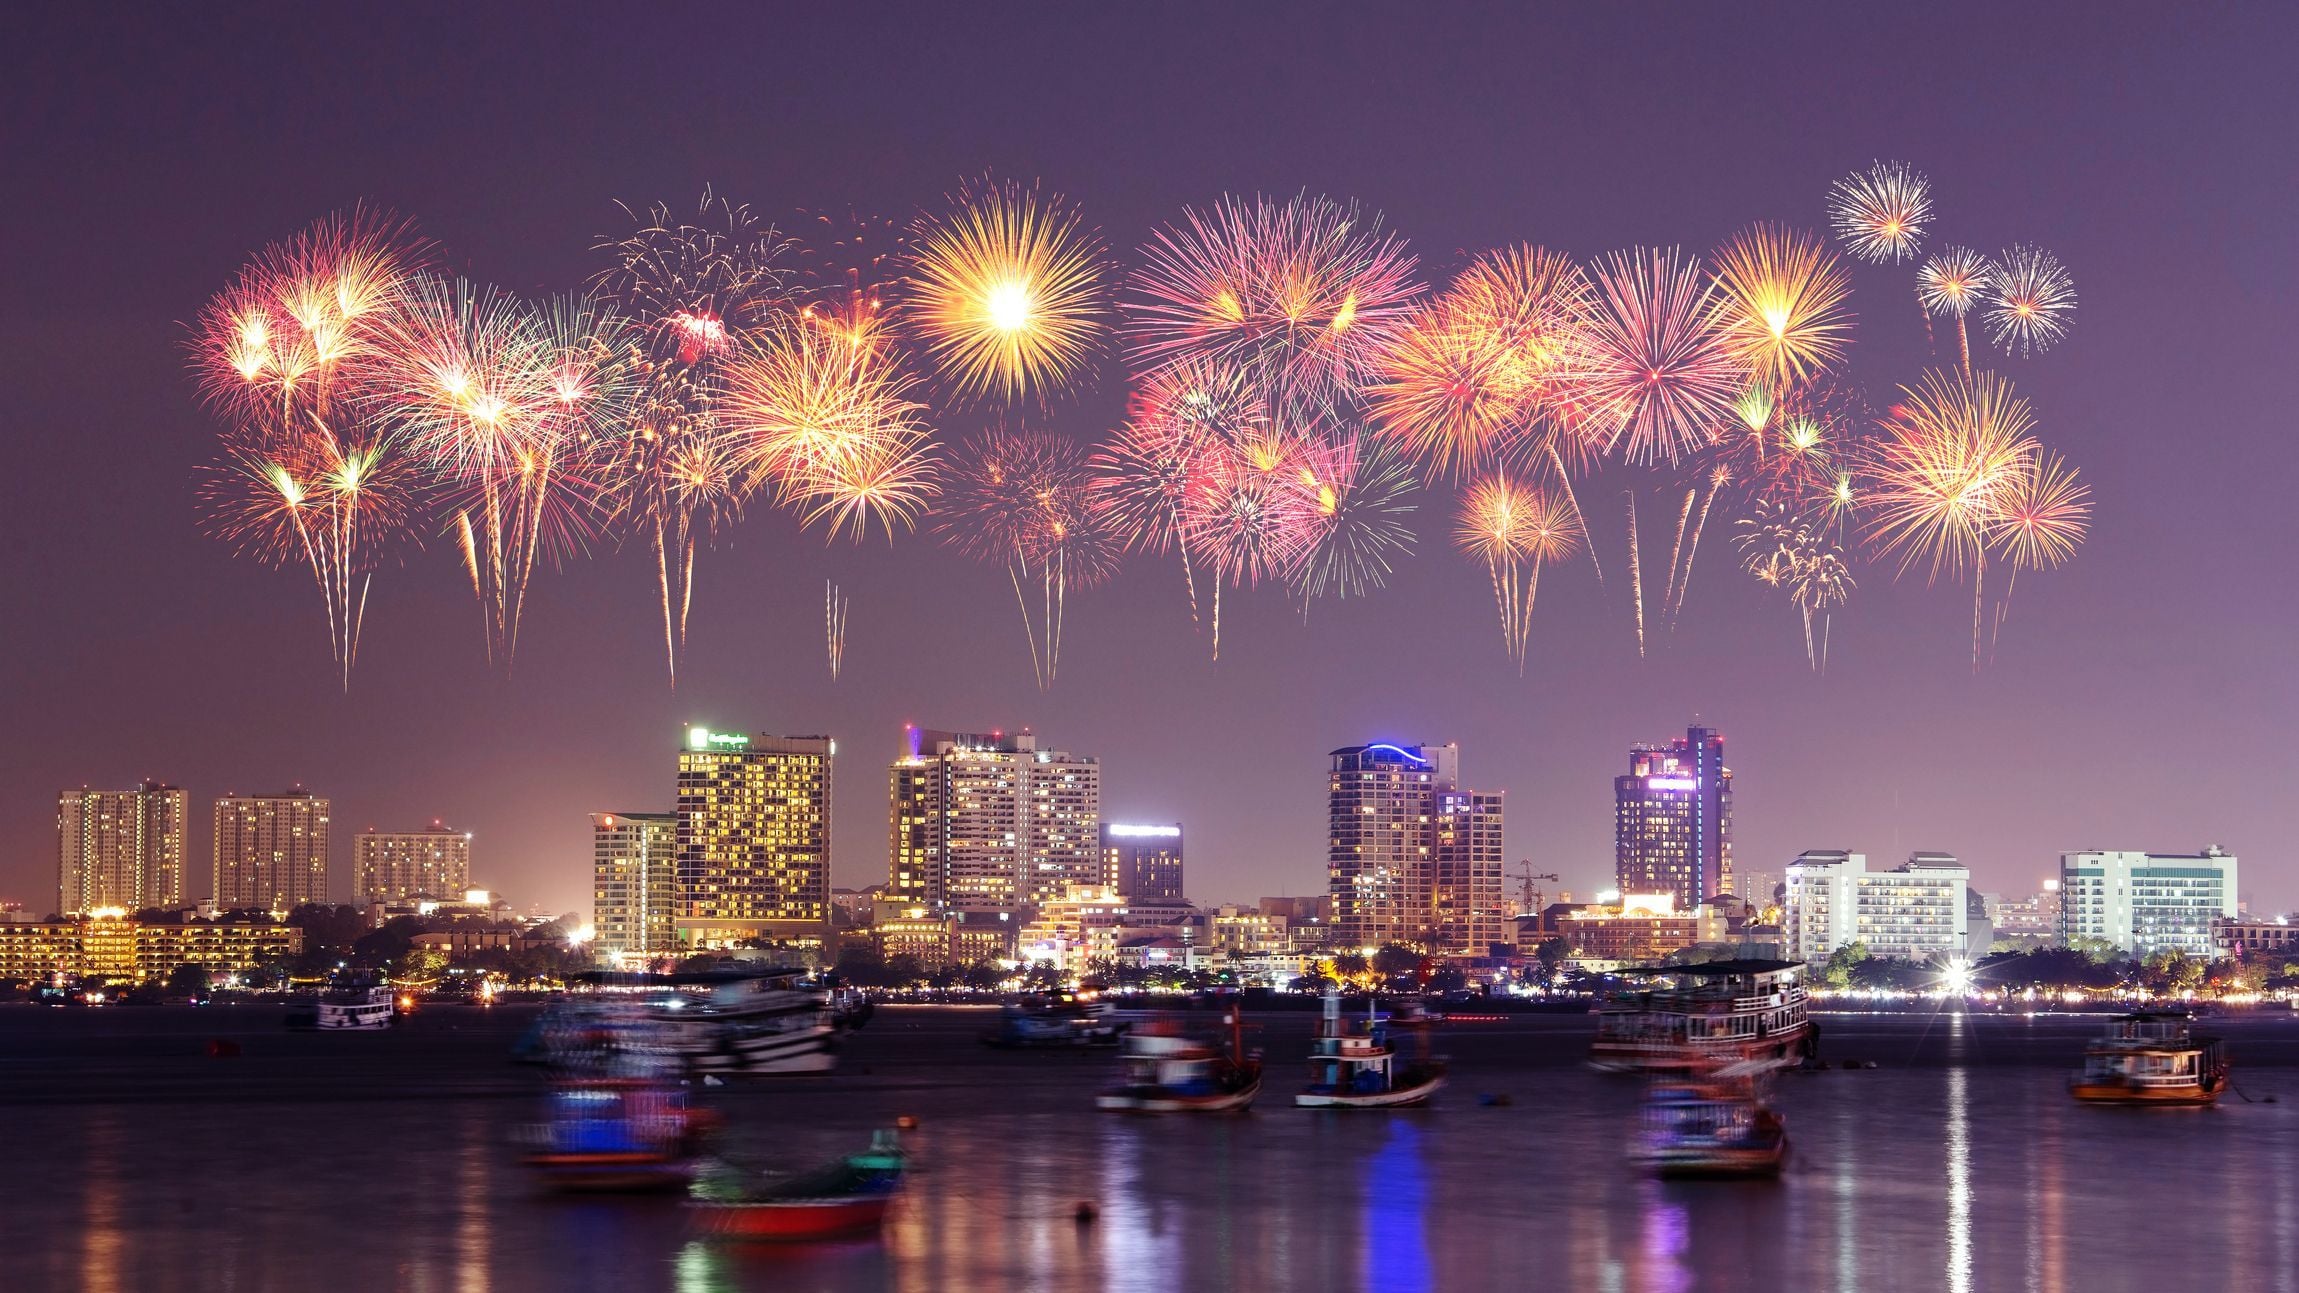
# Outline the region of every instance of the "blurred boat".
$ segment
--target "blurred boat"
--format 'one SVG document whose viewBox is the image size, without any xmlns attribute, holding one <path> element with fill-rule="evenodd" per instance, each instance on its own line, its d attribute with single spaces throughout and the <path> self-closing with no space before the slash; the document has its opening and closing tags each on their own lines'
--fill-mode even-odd
<svg viewBox="0 0 2299 1293">
<path fill-rule="evenodd" d="M 670 1065 L 690 1077 L 828 1072 L 836 1068 L 841 1008 L 851 1027 L 867 1016 L 859 993 L 846 997 L 803 982 L 799 971 L 738 971 L 673 975 L 604 973 L 581 976 L 575 981 L 584 990 L 548 1010 L 514 1047 L 513 1058 L 570 1070 L 605 1073 L 628 1061 L 645 1065 Z"/>
<path fill-rule="evenodd" d="M 526 1129 L 522 1138 L 531 1147 L 521 1160 L 553 1188 L 573 1192 L 639 1191 L 684 1188 L 695 1176 L 701 1149 L 719 1121 L 710 1111 L 692 1107 L 686 1091 L 675 1083 L 645 1078 L 603 1079 L 564 1082 L 551 1090 L 549 1121 Z"/>
<path fill-rule="evenodd" d="M 2070 1081 L 2070 1093 L 2079 1101 L 2102 1104 L 2189 1106 L 2214 1104 L 2228 1084 L 2230 1067 L 2222 1040 L 2193 1033 L 2191 1016 L 2183 1012 L 2140 1012 L 2116 1018 L 2105 1032 L 2086 1047 L 2083 1067 Z"/>
<path fill-rule="evenodd" d="M 1123 1040 L 1119 1083 L 1097 1095 L 1096 1107 L 1109 1112 L 1229 1112 L 1247 1109 L 1259 1091 L 1263 1067 L 1258 1053 L 1248 1055 L 1244 1049 L 1241 1010 L 1232 1003 L 1224 1016 L 1230 1032 L 1227 1048 L 1183 1035 L 1171 1019 L 1160 1019 L 1127 1033 Z"/>
<path fill-rule="evenodd" d="M 812 1173 L 775 1181 L 722 1164 L 698 1175 L 691 1188 L 689 1206 L 700 1232 L 720 1238 L 751 1241 L 798 1242 L 851 1238 L 877 1233 L 902 1181 L 906 1160 L 893 1130 L 875 1131 L 869 1149 Z"/>
<path fill-rule="evenodd" d="M 1061 1049 L 1115 1045 L 1128 1030 L 1129 1025 L 1115 1019 L 1111 1004 L 1090 988 L 1073 993 L 1066 991 L 1022 997 L 1004 1004 L 996 1027 L 982 1035 L 983 1044 L 1002 1049 Z"/>
<path fill-rule="evenodd" d="M 1755 1069 L 1770 1066 L 1766 1060 L 1730 1065 L 1697 1079 L 1669 1079 L 1656 1082 L 1646 1095 L 1634 1157 L 1645 1169 L 1665 1178 L 1739 1178 L 1778 1175 L 1789 1149 L 1783 1118 L 1760 1101 L 1754 1087 Z"/>
<path fill-rule="evenodd" d="M 1597 1004 L 1597 1031 L 1589 1062 L 1599 1069 L 1626 1072 L 1682 1072 L 1704 1070 L 1743 1059 L 1800 1059 L 1814 1042 L 1801 963 L 1769 960 L 1733 960 L 1638 970 L 1652 985 L 1635 991 L 1608 995 Z"/>
<path fill-rule="evenodd" d="M 353 984 L 333 989 L 315 999 L 291 1003 L 284 1021 L 289 1029 L 328 1031 L 378 1031 L 392 1027 L 396 1002 L 388 987 L 372 984 Z"/>
<path fill-rule="evenodd" d="M 1323 999 L 1323 1011 L 1309 1057 L 1310 1085 L 1294 1097 L 1296 1106 L 1316 1108 L 1393 1108 L 1423 1105 L 1444 1083 L 1444 1065 L 1426 1055 L 1427 1016 L 1395 1021 L 1377 1012 L 1370 998 L 1365 1015 L 1357 1019 L 1344 1015 L 1338 992 L 1327 992 Z M 1424 1057 L 1400 1070 L 1394 1068 L 1396 1057 L 1390 1029 L 1393 1021 L 1422 1029 Z"/>
</svg>

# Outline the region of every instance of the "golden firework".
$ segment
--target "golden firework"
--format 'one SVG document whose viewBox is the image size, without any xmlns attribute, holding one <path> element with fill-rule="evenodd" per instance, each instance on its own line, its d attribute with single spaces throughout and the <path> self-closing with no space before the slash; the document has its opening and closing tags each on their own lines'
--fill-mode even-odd
<svg viewBox="0 0 2299 1293">
<path fill-rule="evenodd" d="M 948 218 L 922 229 L 911 257 L 908 312 L 934 360 L 961 395 L 1012 400 L 1066 386 L 1096 350 L 1103 320 L 1103 246 L 1058 199 L 1049 199 L 1008 184 L 967 196 Z"/>
</svg>

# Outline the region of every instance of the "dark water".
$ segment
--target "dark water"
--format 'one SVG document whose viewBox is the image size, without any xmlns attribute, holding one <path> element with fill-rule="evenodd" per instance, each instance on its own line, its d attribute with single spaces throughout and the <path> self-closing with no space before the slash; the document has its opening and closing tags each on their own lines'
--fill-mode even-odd
<svg viewBox="0 0 2299 1293">
<path fill-rule="evenodd" d="M 1880 1069 L 1784 1078 L 1776 1090 L 1796 1151 L 1781 1182 L 1662 1184 L 1639 1178 L 1624 1161 L 1638 1086 L 1582 1069 L 1587 1019 L 1543 1015 L 1446 1027 L 1456 1080 L 1435 1109 L 1395 1114 L 1312 1113 L 1287 1107 L 1310 1016 L 1257 1019 L 1274 1070 L 1263 1108 L 1243 1118 L 1123 1119 L 1090 1109 L 1107 1057 L 1008 1055 L 974 1045 L 983 1012 L 887 1009 L 855 1040 L 841 1075 L 772 1082 L 718 1093 L 738 1156 L 805 1167 L 852 1150 L 900 1113 L 917 1116 L 912 1179 L 883 1240 L 802 1250 L 716 1246 L 690 1239 L 675 1200 L 566 1201 L 537 1194 L 504 1139 L 535 1112 L 535 1076 L 503 1061 L 524 1014 L 433 1009 L 388 1035 L 285 1035 L 273 1010 L 0 1010 L 0 1290 L 395 1290 L 484 1293 L 491 1290 L 1138 1289 L 1998 1290 L 2299 1289 L 2299 1018 L 2280 1014 L 2223 1020 L 2244 1098 L 2210 1111 L 2119 1111 L 2073 1107 L 2062 1079 L 2095 1021 L 2068 1017 L 1826 1016 L 1826 1051 L 1878 1060 Z M 226 1035 L 243 1043 L 239 1058 L 208 1059 L 204 1041 Z M 1081 1200 L 1100 1209 L 1091 1225 L 1072 1220 Z"/>
</svg>

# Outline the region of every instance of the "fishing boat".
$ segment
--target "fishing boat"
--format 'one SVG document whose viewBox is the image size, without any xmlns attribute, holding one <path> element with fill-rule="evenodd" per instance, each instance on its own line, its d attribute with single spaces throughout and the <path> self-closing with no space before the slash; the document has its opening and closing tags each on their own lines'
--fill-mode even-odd
<svg viewBox="0 0 2299 1293">
<path fill-rule="evenodd" d="M 1647 986 L 1603 998 L 1596 1007 L 1597 1027 L 1590 1063 L 1601 1070 L 1621 1072 L 1684 1072 L 1717 1068 L 1742 1059 L 1799 1059 L 1813 1043 L 1801 963 L 1769 960 L 1733 960 L 1649 969 L 1639 972 Z"/>
<path fill-rule="evenodd" d="M 1789 1150 L 1784 1120 L 1757 1097 L 1752 1079 L 1729 1076 L 1730 1067 L 1699 1080 L 1670 1079 L 1657 1082 L 1646 1095 L 1634 1157 L 1643 1168 L 1663 1178 L 1740 1178 L 1777 1176 Z"/>
<path fill-rule="evenodd" d="M 777 1242 L 802 1242 L 853 1238 L 877 1234 L 902 1181 L 906 1161 L 894 1131 L 875 1131 L 869 1149 L 812 1173 L 779 1180 L 764 1179 L 723 1164 L 698 1176 L 692 1185 L 689 1205 L 701 1233 L 723 1239 Z"/>
<path fill-rule="evenodd" d="M 822 992 L 795 986 L 796 974 L 674 976 L 677 991 L 646 1008 L 646 1026 L 621 1043 L 647 1055 L 674 1060 L 694 1075 L 756 1075 L 830 1072 L 837 1065 L 837 1028 Z"/>
<path fill-rule="evenodd" d="M 703 1145 L 719 1121 L 710 1111 L 693 1107 L 684 1088 L 671 1082 L 642 1078 L 570 1081 L 552 1089 L 548 1122 L 526 1129 L 522 1138 L 530 1147 L 522 1160 L 552 1188 L 573 1192 L 626 1192 L 684 1188 L 694 1179 Z"/>
<path fill-rule="evenodd" d="M 983 1044 L 1002 1049 L 1063 1049 L 1115 1045 L 1130 1026 L 1116 1019 L 1110 1003 L 1091 990 L 1030 995 L 1005 1003 L 996 1026 L 982 1036 Z"/>
<path fill-rule="evenodd" d="M 1392 1018 L 1378 1013 L 1371 998 L 1362 1017 L 1345 1016 L 1338 992 L 1327 992 L 1323 999 L 1323 1011 L 1309 1058 L 1310 1085 L 1294 1097 L 1296 1106 L 1315 1108 L 1393 1108 L 1423 1105 L 1444 1082 L 1445 1066 L 1427 1055 L 1426 1023 L 1417 1027 L 1423 1038 L 1423 1058 L 1397 1071 L 1391 1033 Z"/>
<path fill-rule="evenodd" d="M 2195 1106 L 2214 1104 L 2228 1084 L 2230 1067 L 2222 1040 L 2192 1032 L 2192 1017 L 2182 1012 L 2140 1012 L 2116 1018 L 2102 1035 L 2087 1046 L 2082 1069 L 2070 1079 L 2071 1094 L 2078 1100 L 2096 1104 Z"/>
<path fill-rule="evenodd" d="M 1159 1019 L 1124 1035 L 1119 1082 L 1096 1096 L 1097 1107 L 1108 1112 L 1233 1112 L 1247 1109 L 1259 1091 L 1263 1067 L 1258 1052 L 1249 1055 L 1244 1049 L 1241 1011 L 1232 1004 L 1224 1017 L 1230 1033 L 1227 1048 L 1183 1035 L 1174 1021 Z"/>
</svg>

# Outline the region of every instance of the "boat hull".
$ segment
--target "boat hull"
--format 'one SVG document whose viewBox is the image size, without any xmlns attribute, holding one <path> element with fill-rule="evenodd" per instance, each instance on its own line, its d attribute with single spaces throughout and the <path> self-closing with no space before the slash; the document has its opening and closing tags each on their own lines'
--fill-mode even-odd
<svg viewBox="0 0 2299 1293">
<path fill-rule="evenodd" d="M 733 1203 L 689 1203 L 700 1232 L 717 1238 L 761 1242 L 805 1242 L 864 1237 L 879 1233 L 892 1198 L 888 1195 L 820 1199 Z"/>
<path fill-rule="evenodd" d="M 1782 1170 L 1787 1152 L 1787 1143 L 1784 1137 L 1776 1145 L 1741 1148 L 1706 1148 L 1695 1150 L 1648 1152 L 1642 1159 L 1645 1169 L 1664 1179 L 1740 1179 L 1774 1177 Z"/>
<path fill-rule="evenodd" d="M 2216 1103 L 2223 1085 L 2206 1089 L 2200 1085 L 2139 1087 L 2115 1083 L 2085 1083 L 2080 1081 L 2071 1084 L 2070 1093 L 2077 1101 L 2093 1104 L 2144 1107 L 2198 1107 Z"/>
<path fill-rule="evenodd" d="M 1679 1073 L 1711 1070 L 1730 1064 L 1760 1059 L 1785 1061 L 1801 1053 L 1808 1033 L 1807 1025 L 1760 1039 L 1723 1045 L 1704 1045 L 1656 1040 L 1644 1041 L 1614 1041 L 1599 1039 L 1592 1046 L 1589 1064 L 1600 1071 L 1619 1073 Z"/>
<path fill-rule="evenodd" d="M 612 1153 L 569 1154 L 541 1153 L 527 1156 L 524 1163 L 538 1172 L 545 1185 L 554 1190 L 573 1193 L 612 1193 L 684 1190 L 695 1176 L 694 1160 L 643 1153 L 616 1154 Z"/>
<path fill-rule="evenodd" d="M 1249 1108 L 1259 1091 L 1259 1079 L 1237 1091 L 1220 1091 L 1202 1094 L 1188 1094 L 1141 1089 L 1128 1089 L 1105 1092 L 1096 1097 L 1096 1106 L 1103 1111 L 1135 1113 L 1240 1112 Z"/>
<path fill-rule="evenodd" d="M 1377 1093 L 1302 1092 L 1295 1095 L 1294 1102 L 1298 1108 L 1371 1109 L 1405 1108 L 1424 1105 L 1444 1083 L 1441 1077 L 1420 1084 Z"/>
</svg>

